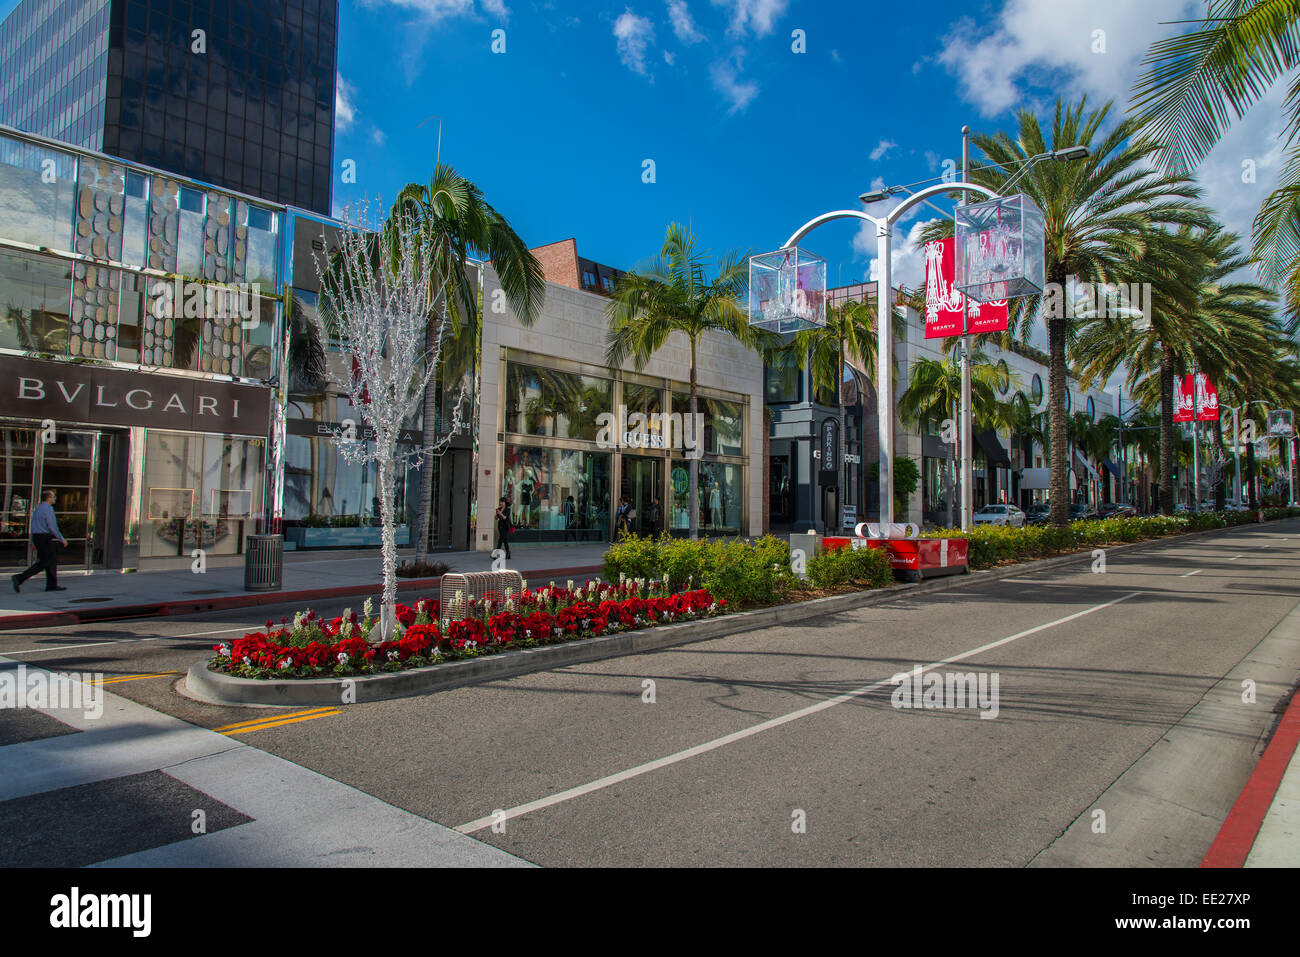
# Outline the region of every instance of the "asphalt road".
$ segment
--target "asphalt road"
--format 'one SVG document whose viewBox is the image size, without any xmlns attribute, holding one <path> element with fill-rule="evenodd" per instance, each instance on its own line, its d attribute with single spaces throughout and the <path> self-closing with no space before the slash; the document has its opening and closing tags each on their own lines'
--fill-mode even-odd
<svg viewBox="0 0 1300 957">
<path fill-rule="evenodd" d="M 419 697 L 365 704 L 243 735 L 244 742 L 541 865 L 718 865 L 1025 866 L 1045 851 L 1300 603 L 1300 521 L 1110 553 L 1103 574 L 1084 563 L 995 582 L 977 582 L 846 613 L 646 654 L 588 664 Z M 206 616 L 0 634 L 0 654 L 54 670 L 99 671 L 121 679 L 107 689 L 203 727 L 218 728 L 268 713 L 200 704 L 175 693 L 176 678 L 216 641 L 290 609 L 241 610 Z M 892 705 L 891 675 L 937 663 L 936 672 L 998 675 L 998 715 L 983 719 L 978 708 L 902 709 Z M 1151 853 L 1135 842 L 1130 865 L 1196 863 L 1219 822 L 1206 820 Z M 1278 689 L 1263 696 L 1225 747 L 1257 754 L 1270 727 Z M 1239 790 L 1249 766 L 1238 761 L 1216 785 L 1229 794 Z M 22 737 L 13 713 L 0 715 L 0 746 Z"/>
</svg>

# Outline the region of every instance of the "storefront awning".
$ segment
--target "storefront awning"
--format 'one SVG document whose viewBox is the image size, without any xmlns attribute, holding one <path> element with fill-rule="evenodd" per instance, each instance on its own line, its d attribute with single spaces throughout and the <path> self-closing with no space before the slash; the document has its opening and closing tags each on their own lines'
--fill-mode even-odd
<svg viewBox="0 0 1300 957">
<path fill-rule="evenodd" d="M 1118 481 L 1122 481 L 1122 475 L 1118 466 L 1110 460 L 1106 460 L 1103 464 L 1107 471 Z"/>
<path fill-rule="evenodd" d="M 999 441 L 994 430 L 974 431 L 975 440 L 983 451 L 990 467 L 1011 468 L 1011 463 L 1007 453 Z"/>
<path fill-rule="evenodd" d="M 1050 468 L 1023 468 L 1020 473 L 1021 479 L 1020 486 L 1021 490 L 1046 490 L 1050 488 Z"/>
<path fill-rule="evenodd" d="M 1074 457 L 1076 464 L 1076 471 L 1081 471 L 1094 481 L 1100 481 L 1100 477 L 1096 470 L 1092 467 L 1077 449 L 1074 452 Z"/>
</svg>

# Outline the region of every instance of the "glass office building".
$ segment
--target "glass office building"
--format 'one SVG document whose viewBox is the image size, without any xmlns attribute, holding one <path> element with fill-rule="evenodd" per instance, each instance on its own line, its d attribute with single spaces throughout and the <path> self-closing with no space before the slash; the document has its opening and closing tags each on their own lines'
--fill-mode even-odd
<svg viewBox="0 0 1300 957">
<path fill-rule="evenodd" d="M 338 14 L 336 0 L 24 0 L 0 26 L 0 123 L 279 203 L 329 213 Z"/>
</svg>

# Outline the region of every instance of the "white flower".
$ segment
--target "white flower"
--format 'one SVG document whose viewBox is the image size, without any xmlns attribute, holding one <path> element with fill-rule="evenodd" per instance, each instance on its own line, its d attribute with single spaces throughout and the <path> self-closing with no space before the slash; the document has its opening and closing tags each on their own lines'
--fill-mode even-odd
<svg viewBox="0 0 1300 957">
<path fill-rule="evenodd" d="M 368 597 L 365 600 L 363 604 L 363 617 L 366 619 L 370 619 L 372 614 L 372 607 L 373 609 L 372 599 Z"/>
<path fill-rule="evenodd" d="M 345 652 L 340 652 L 337 657 L 340 665 L 347 663 L 349 659 L 349 655 Z"/>
<path fill-rule="evenodd" d="M 399 659 L 399 653 L 395 650 L 391 650 L 388 654 L 388 661 L 394 661 Z"/>
<path fill-rule="evenodd" d="M 231 653 L 231 649 L 230 645 L 224 643 L 220 646 L 218 651 L 219 655 L 228 657 Z"/>
<path fill-rule="evenodd" d="M 571 593 L 574 589 L 574 580 L 567 580 L 567 590 Z"/>
<path fill-rule="evenodd" d="M 279 666 L 280 670 L 288 669 L 291 665 L 290 659 L 286 658 L 280 662 Z"/>
<path fill-rule="evenodd" d="M 504 591 L 504 596 L 507 601 L 510 599 L 513 593 L 513 588 L 507 587 Z"/>
<path fill-rule="evenodd" d="M 464 647 L 467 649 L 473 649 L 477 647 L 478 643 L 473 640 L 466 640 Z"/>
<path fill-rule="evenodd" d="M 521 579 L 521 588 L 523 592 L 527 592 L 528 588 L 528 584 L 526 579 Z"/>
<path fill-rule="evenodd" d="M 251 665 L 252 663 L 250 656 L 243 656 L 243 663 L 246 665 Z"/>
<path fill-rule="evenodd" d="M 304 618 L 303 613 L 299 612 L 294 614 L 293 629 L 297 630 L 301 628 L 303 623 Z"/>
</svg>

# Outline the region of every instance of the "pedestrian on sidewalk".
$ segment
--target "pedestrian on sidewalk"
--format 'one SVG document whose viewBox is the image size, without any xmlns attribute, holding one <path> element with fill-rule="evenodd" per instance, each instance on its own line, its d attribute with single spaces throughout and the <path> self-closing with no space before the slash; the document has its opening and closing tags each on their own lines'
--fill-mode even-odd
<svg viewBox="0 0 1300 957">
<path fill-rule="evenodd" d="M 499 501 L 495 515 L 497 535 L 497 548 L 505 550 L 505 559 L 510 559 L 510 535 L 515 531 L 511 523 L 507 499 L 503 497 Z"/>
<path fill-rule="evenodd" d="M 657 537 L 662 530 L 663 511 L 658 497 L 653 495 L 651 505 L 648 511 L 648 533 L 650 537 Z"/>
<path fill-rule="evenodd" d="M 15 592 L 20 591 L 21 584 L 44 569 L 46 579 L 46 591 L 66 590 L 66 586 L 60 586 L 57 582 L 57 559 L 54 543 L 57 539 L 65 548 L 68 543 L 59 530 L 54 510 L 56 494 L 53 490 L 45 490 L 42 494 L 42 500 L 33 513 L 31 525 L 31 539 L 36 549 L 37 561 L 21 574 L 10 576 Z"/>
</svg>

